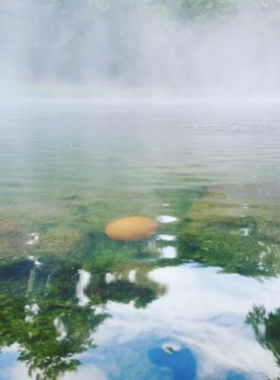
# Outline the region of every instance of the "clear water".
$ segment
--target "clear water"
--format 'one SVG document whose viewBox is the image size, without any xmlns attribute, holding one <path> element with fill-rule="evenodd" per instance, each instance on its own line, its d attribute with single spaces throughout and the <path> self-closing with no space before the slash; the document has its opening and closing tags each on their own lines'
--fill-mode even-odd
<svg viewBox="0 0 280 380">
<path fill-rule="evenodd" d="M 0 379 L 90 379 L 276 379 L 280 372 L 280 276 L 280 191 L 280 113 L 275 106 L 257 107 L 178 105 L 99 104 L 90 102 L 37 101 L 21 103 L 7 103 L 0 106 L 0 327 Z M 159 233 L 147 241 L 135 242 L 115 242 L 106 237 L 103 230 L 109 221 L 130 215 L 143 215 L 159 220 Z"/>
</svg>

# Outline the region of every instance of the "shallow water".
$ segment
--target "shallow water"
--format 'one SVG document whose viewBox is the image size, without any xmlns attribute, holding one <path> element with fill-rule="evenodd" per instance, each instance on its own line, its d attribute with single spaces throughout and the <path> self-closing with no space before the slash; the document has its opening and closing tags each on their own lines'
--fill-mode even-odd
<svg viewBox="0 0 280 380">
<path fill-rule="evenodd" d="M 280 320 L 279 303 L 280 241 L 279 235 L 280 219 L 280 113 L 275 106 L 228 106 L 188 104 L 169 105 L 103 104 L 69 101 L 32 101 L 23 103 L 0 104 L 0 259 L 0 380 L 34 378 L 39 374 L 42 379 L 145 379 L 275 379 L 280 374 Z M 159 221 L 158 234 L 143 242 L 116 242 L 105 237 L 104 228 L 110 221 L 130 215 L 144 215 Z"/>
</svg>

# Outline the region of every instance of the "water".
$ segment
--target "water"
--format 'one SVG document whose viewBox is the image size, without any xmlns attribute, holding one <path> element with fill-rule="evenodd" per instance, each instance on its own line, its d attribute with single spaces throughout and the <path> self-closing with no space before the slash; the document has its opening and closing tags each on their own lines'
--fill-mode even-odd
<svg viewBox="0 0 280 380">
<path fill-rule="evenodd" d="M 0 195 L 0 333 L 0 379 L 58 378 L 71 379 L 276 379 L 280 372 L 280 323 L 279 300 L 280 242 L 279 238 L 280 216 L 279 196 L 280 170 L 280 113 L 275 105 L 262 106 L 178 104 L 99 103 L 87 101 L 48 101 L 8 103 L 0 105 Z M 146 242 L 119 242 L 108 239 L 104 233 L 105 226 L 113 220 L 131 215 L 141 215 L 157 219 L 159 223 L 159 233 Z"/>
</svg>

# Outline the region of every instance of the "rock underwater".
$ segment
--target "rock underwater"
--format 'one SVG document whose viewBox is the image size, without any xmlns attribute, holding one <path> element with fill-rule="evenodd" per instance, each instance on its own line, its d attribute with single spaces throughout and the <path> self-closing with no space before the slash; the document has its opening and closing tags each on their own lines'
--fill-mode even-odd
<svg viewBox="0 0 280 380">
<path fill-rule="evenodd" d="M 157 232 L 158 226 L 157 222 L 151 218 L 139 216 L 131 216 L 120 219 L 116 220 L 108 224 L 105 229 L 105 232 L 108 237 L 115 240 L 132 241 L 148 239 L 149 237 Z"/>
</svg>

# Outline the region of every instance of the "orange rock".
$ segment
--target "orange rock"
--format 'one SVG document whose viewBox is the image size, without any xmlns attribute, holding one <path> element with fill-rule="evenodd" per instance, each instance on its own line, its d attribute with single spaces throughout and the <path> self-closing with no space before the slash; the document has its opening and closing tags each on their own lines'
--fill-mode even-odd
<svg viewBox="0 0 280 380">
<path fill-rule="evenodd" d="M 132 241 L 137 240 L 143 240 L 148 238 L 152 235 L 156 233 L 158 226 L 156 221 L 152 219 L 146 217 L 136 216 L 128 217 L 116 220 L 107 225 L 105 232 L 108 237 L 115 240 L 128 240 Z"/>
</svg>

